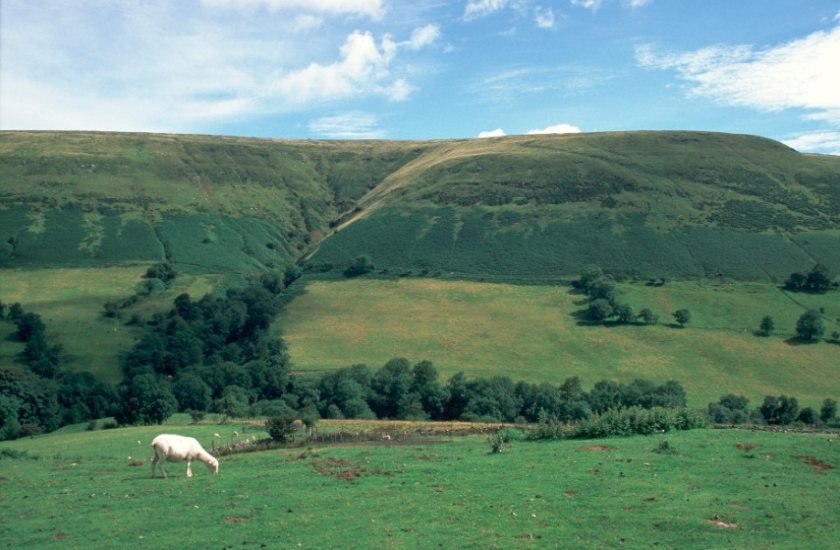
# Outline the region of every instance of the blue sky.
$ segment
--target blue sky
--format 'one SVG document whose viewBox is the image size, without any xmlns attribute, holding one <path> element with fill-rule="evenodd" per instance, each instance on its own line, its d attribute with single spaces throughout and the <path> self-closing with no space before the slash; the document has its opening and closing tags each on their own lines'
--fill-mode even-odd
<svg viewBox="0 0 840 550">
<path fill-rule="evenodd" d="M 680 129 L 756 134 L 780 140 L 800 150 L 840 155 L 840 1 L 814 0 L 186 0 L 3 0 L 0 6 L 0 128 L 166 132 L 319 139 L 439 139 L 551 132 Z"/>
</svg>

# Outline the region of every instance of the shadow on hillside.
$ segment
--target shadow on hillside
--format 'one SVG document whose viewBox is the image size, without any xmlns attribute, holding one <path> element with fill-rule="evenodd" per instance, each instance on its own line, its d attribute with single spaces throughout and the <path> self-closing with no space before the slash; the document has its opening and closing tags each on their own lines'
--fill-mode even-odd
<svg viewBox="0 0 840 550">
<path fill-rule="evenodd" d="M 815 339 L 807 340 L 797 337 L 792 337 L 785 340 L 785 343 L 791 346 L 804 346 L 813 345 L 819 343 L 820 341 L 819 339 Z"/>
</svg>

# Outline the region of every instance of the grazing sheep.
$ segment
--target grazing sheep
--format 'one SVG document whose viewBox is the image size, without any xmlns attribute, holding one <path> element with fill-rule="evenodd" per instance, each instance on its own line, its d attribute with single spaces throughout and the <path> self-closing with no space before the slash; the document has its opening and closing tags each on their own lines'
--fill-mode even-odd
<svg viewBox="0 0 840 550">
<path fill-rule="evenodd" d="M 158 465 L 164 478 L 167 478 L 164 466 L 165 461 L 176 462 L 186 460 L 187 464 L 187 477 L 192 477 L 191 464 L 192 460 L 198 460 L 204 463 L 212 473 L 218 474 L 219 468 L 219 461 L 207 452 L 195 438 L 162 433 L 153 439 L 152 444 L 155 453 L 152 459 L 152 475 L 154 479 Z"/>
</svg>

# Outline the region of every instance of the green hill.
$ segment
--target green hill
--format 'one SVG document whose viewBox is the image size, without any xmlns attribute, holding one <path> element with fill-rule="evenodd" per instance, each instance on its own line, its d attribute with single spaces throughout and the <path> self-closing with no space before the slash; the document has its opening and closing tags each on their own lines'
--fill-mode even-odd
<svg viewBox="0 0 840 550">
<path fill-rule="evenodd" d="M 778 143 L 750 136 L 677 132 L 630 132 L 620 133 L 524 137 L 442 143 L 411 162 L 361 199 L 361 211 L 348 218 L 337 234 L 323 243 L 310 261 L 316 264 L 345 264 L 357 254 L 370 254 L 377 265 L 401 272 L 505 281 L 552 282 L 563 274 L 578 273 L 585 264 L 596 264 L 615 274 L 633 277 L 728 277 L 744 280 L 781 280 L 791 272 L 818 261 L 840 271 L 840 158 L 802 155 Z"/>
<path fill-rule="evenodd" d="M 342 272 L 359 254 L 371 256 L 379 278 L 408 276 L 547 285 L 567 281 L 591 263 L 628 282 L 625 293 L 633 297 L 642 286 L 628 283 L 653 277 L 721 283 L 740 295 L 747 284 L 761 284 L 760 296 L 729 318 L 700 315 L 694 323 L 728 326 L 724 351 L 685 363 L 673 358 L 692 353 L 691 340 L 674 341 L 667 330 L 656 328 L 658 347 L 627 363 L 613 361 L 617 350 L 581 344 L 600 337 L 595 327 L 564 347 L 564 362 L 591 384 L 597 376 L 632 377 L 632 368 L 647 359 L 663 367 L 651 376 L 709 380 L 743 349 L 754 350 L 755 314 L 783 316 L 787 338 L 805 302 L 774 288 L 793 271 L 806 271 L 819 262 L 840 273 L 840 157 L 803 155 L 777 142 L 758 137 L 696 132 L 631 132 L 415 142 L 363 141 L 297 141 L 179 135 L 54 132 L 2 132 L 0 142 L 0 301 L 15 302 L 44 317 L 50 337 L 62 344 L 69 369 L 93 371 L 111 382 L 119 379 L 118 359 L 139 335 L 137 327 L 102 317 L 103 304 L 133 295 L 145 284 L 142 276 L 151 264 L 169 260 L 180 275 L 166 288 L 158 288 L 123 311 L 123 320 L 164 310 L 181 291 L 195 295 L 240 284 L 249 277 L 298 262 L 309 272 L 303 281 L 343 279 Z M 509 347 L 518 341 L 514 330 L 481 353 L 511 351 L 522 365 L 481 361 L 482 354 L 464 355 L 445 338 L 405 346 L 362 306 L 356 323 L 373 335 L 363 354 L 351 343 L 292 341 L 292 359 L 308 371 L 403 355 L 434 360 L 447 372 L 463 369 L 469 374 L 506 374 L 534 380 L 558 381 L 548 366 L 558 344 L 544 333 L 539 349 Z M 761 353 L 739 369 L 747 391 L 757 394 L 771 388 L 787 389 L 782 359 L 773 359 L 770 380 L 747 381 L 758 372 Z M 332 320 L 311 312 L 276 324 L 292 339 Z M 836 346 L 822 344 L 809 348 L 815 367 L 805 380 L 836 380 L 827 370 Z M 724 293 L 705 292 L 688 300 L 697 307 L 729 311 Z M 2 363 L 19 362 L 20 345 L 8 342 L 0 350 Z M 320 295 L 314 291 L 291 303 L 293 313 Z M 801 391 L 810 400 L 822 395 L 817 382 Z M 785 308 L 762 312 L 762 296 Z M 699 382 L 695 388 L 702 399 L 715 388 Z M 820 304 L 834 312 L 837 292 Z M 711 331 L 695 345 L 715 346 Z M 3 337 L 12 332 L 11 323 L 0 323 Z M 667 307 L 687 305 L 667 297 Z M 433 335 L 434 330 L 418 327 L 416 333 Z"/>
</svg>

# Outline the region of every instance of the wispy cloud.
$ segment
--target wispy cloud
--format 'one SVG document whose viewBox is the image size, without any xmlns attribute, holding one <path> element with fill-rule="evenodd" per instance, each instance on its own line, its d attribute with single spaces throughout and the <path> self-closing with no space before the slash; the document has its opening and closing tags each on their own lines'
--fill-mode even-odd
<svg viewBox="0 0 840 550">
<path fill-rule="evenodd" d="M 480 102 L 493 103 L 507 103 L 526 100 L 538 94 L 552 94 L 556 96 L 571 96 L 579 94 L 592 87 L 610 80 L 613 77 L 597 69 L 581 66 L 562 66 L 558 67 L 521 67 L 505 70 L 477 79 L 469 85 L 468 91 Z"/>
<path fill-rule="evenodd" d="M 379 126 L 379 121 L 376 115 L 362 111 L 350 111 L 322 117 L 311 121 L 307 126 L 313 133 L 322 137 L 333 139 L 381 139 L 387 135 Z"/>
<path fill-rule="evenodd" d="M 548 29 L 554 28 L 555 24 L 555 17 L 551 8 L 545 8 L 541 6 L 534 7 L 534 19 L 536 24 L 539 28 Z"/>
<path fill-rule="evenodd" d="M 651 45 L 639 45 L 635 51 L 636 61 L 643 68 L 675 71 L 688 85 L 688 93 L 692 96 L 709 98 L 720 104 L 748 107 L 771 112 L 776 112 L 787 109 L 804 109 L 810 111 L 806 118 L 840 124 L 840 72 L 837 68 L 840 57 L 840 25 L 831 30 L 816 32 L 804 38 L 768 48 L 758 49 L 751 45 L 729 46 L 719 45 L 682 53 L 660 53 Z"/>
<path fill-rule="evenodd" d="M 388 34 L 355 31 L 344 36 L 322 31 L 323 18 L 346 9 L 372 13 L 382 2 L 306 2 L 309 11 L 254 15 L 220 10 L 227 5 L 221 0 L 204 0 L 220 9 L 185 10 L 180 3 L 160 2 L 78 3 L 89 9 L 65 9 L 66 4 L 3 1 L 0 85 L 0 123 L 3 129 L 80 129 L 140 131 L 200 131 L 217 123 L 302 111 L 345 99 L 379 97 L 389 101 L 405 101 L 416 88 L 409 58 L 440 39 L 441 31 L 436 25 L 419 26 L 400 42 Z M 249 2 L 253 10 L 262 6 L 286 9 L 301 4 L 290 1 L 266 2 Z"/>
<path fill-rule="evenodd" d="M 798 135 L 782 141 L 789 146 L 799 151 L 816 152 L 835 155 L 840 155 L 840 132 L 834 131 L 825 131 Z"/>
<path fill-rule="evenodd" d="M 502 137 L 506 135 L 505 130 L 499 128 L 489 131 L 483 131 L 478 134 L 477 138 L 483 138 Z"/>
<path fill-rule="evenodd" d="M 502 9 L 508 6 L 510 0 L 470 0 L 466 5 L 463 16 L 465 20 L 471 20 L 485 16 Z"/>
<path fill-rule="evenodd" d="M 635 9 L 636 8 L 640 8 L 648 5 L 654 0 L 625 0 L 625 4 L 631 8 Z"/>
<path fill-rule="evenodd" d="M 571 0 L 571 4 L 577 6 L 594 11 L 597 11 L 601 6 L 603 0 Z"/>
<path fill-rule="evenodd" d="M 206 7 L 242 10 L 251 10 L 262 8 L 273 11 L 288 10 L 303 10 L 341 15 L 348 14 L 364 16 L 379 20 L 385 12 L 381 0 L 201 0 Z"/>
<path fill-rule="evenodd" d="M 530 135 L 551 134 L 581 133 L 581 130 L 579 127 L 566 123 L 561 123 L 559 124 L 552 125 L 542 129 L 533 129 L 526 132 Z"/>
</svg>

